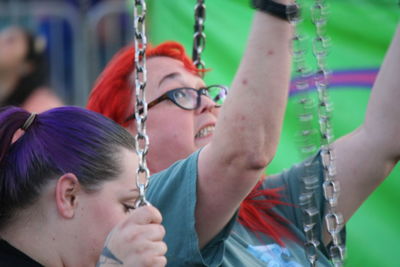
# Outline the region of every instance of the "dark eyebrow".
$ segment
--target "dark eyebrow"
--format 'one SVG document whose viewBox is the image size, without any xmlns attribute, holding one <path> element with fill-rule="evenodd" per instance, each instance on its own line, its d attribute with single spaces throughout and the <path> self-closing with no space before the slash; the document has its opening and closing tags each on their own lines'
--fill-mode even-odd
<svg viewBox="0 0 400 267">
<path fill-rule="evenodd" d="M 160 87 L 162 83 L 166 80 L 170 79 L 174 79 L 179 76 L 180 76 L 182 75 L 178 72 L 174 72 L 169 74 L 168 74 L 161 79 L 158 86 Z"/>
</svg>

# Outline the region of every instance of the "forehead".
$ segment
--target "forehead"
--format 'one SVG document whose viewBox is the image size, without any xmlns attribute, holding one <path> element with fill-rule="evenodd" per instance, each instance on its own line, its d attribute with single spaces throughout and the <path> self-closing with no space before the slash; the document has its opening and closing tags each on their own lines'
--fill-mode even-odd
<svg viewBox="0 0 400 267">
<path fill-rule="evenodd" d="M 192 73 L 185 68 L 182 62 L 176 59 L 168 57 L 162 56 L 155 56 L 157 57 L 152 57 L 147 60 L 147 64 L 148 74 L 147 76 L 149 85 L 152 87 L 160 87 L 160 82 L 164 81 L 166 76 L 172 77 L 170 78 L 180 80 L 184 82 L 200 82 L 202 81 L 200 77 Z M 168 76 L 173 73 L 177 73 L 179 75 Z"/>
<path fill-rule="evenodd" d="M 147 67 L 149 71 L 150 76 L 154 78 L 161 76 L 171 71 L 171 70 L 182 71 L 186 71 L 182 62 L 176 59 L 164 56 L 156 56 L 154 57 L 150 57 L 147 61 Z"/>
<path fill-rule="evenodd" d="M 121 171 L 119 177 L 118 181 L 121 186 L 126 188 L 128 187 L 132 189 L 136 188 L 135 178 L 136 172 L 138 165 L 138 160 L 137 156 L 135 152 L 127 149 L 121 149 L 121 151 L 119 155 L 119 159 Z"/>
<path fill-rule="evenodd" d="M 25 35 L 22 30 L 16 27 L 10 27 L 6 28 L 1 31 L 0 32 L 0 37 L 6 38 L 10 38 L 10 37 L 14 38 L 23 39 L 25 38 Z"/>
</svg>

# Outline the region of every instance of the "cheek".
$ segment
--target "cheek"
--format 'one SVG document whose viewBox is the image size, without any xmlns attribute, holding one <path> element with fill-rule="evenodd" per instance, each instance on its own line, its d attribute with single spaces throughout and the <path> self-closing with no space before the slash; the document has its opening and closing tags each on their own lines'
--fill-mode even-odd
<svg viewBox="0 0 400 267">
<path fill-rule="evenodd" d="M 125 219 L 126 216 L 121 205 L 120 204 L 114 205 L 108 204 L 110 205 L 101 205 L 101 207 L 96 208 L 93 210 L 93 214 L 92 218 L 96 221 L 99 226 L 99 228 L 102 228 L 104 232 L 108 233 L 112 228 L 120 222 Z"/>
<path fill-rule="evenodd" d="M 110 201 L 106 202 L 100 200 L 93 203 L 93 205 L 88 206 L 86 210 L 84 209 L 80 210 L 85 221 L 81 225 L 86 225 L 83 235 L 88 235 L 86 239 L 90 240 L 94 250 L 98 250 L 102 248 L 106 238 L 110 231 L 120 222 L 125 219 L 127 215 L 123 211 L 123 207 L 119 204 L 111 204 Z"/>
<path fill-rule="evenodd" d="M 148 160 L 149 166 L 152 172 L 157 172 L 168 167 L 170 165 L 176 161 L 184 158 L 191 154 L 196 149 L 194 141 L 193 117 L 187 116 L 186 114 L 169 112 L 163 116 L 150 116 L 154 114 L 150 114 L 147 126 L 147 130 L 150 140 L 150 148 L 148 156 Z"/>
<path fill-rule="evenodd" d="M 220 112 L 221 108 L 214 108 L 212 112 L 215 117 L 216 115 L 217 119 Z"/>
<path fill-rule="evenodd" d="M 4 67 L 14 68 L 18 66 L 23 63 L 25 55 L 25 48 L 23 45 L 19 44 L 14 44 L 16 45 L 9 45 L 3 49 L 0 50 L 0 64 Z"/>
<path fill-rule="evenodd" d="M 86 225 L 81 230 L 81 234 L 82 244 L 86 244 L 84 246 L 90 258 L 90 261 L 97 262 L 105 243 L 106 239 L 108 235 L 117 224 L 126 218 L 120 206 L 118 210 L 114 207 L 113 209 L 104 205 L 103 207 L 94 208 L 94 209 L 86 214 L 90 213 L 86 221 L 80 224 L 81 226 Z"/>
<path fill-rule="evenodd" d="M 166 108 L 163 109 L 164 113 L 158 112 L 155 114 L 150 114 L 147 126 L 149 135 L 151 139 L 151 143 L 155 142 L 162 146 L 168 145 L 169 146 L 175 146 L 180 144 L 178 143 L 184 143 L 185 145 L 189 145 L 188 142 L 193 142 L 194 138 L 194 124 L 193 116 L 190 111 L 178 110 L 171 107 L 172 111 Z"/>
</svg>

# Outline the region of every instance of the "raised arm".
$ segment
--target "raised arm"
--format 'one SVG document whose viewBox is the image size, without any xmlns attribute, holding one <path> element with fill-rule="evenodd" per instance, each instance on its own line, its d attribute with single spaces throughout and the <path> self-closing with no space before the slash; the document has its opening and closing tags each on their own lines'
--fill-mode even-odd
<svg viewBox="0 0 400 267">
<path fill-rule="evenodd" d="M 400 79 L 400 27 L 399 27 L 388 51 L 373 87 L 367 110 L 364 124 L 354 132 L 342 138 L 335 142 L 335 146 L 337 158 L 337 167 L 338 173 L 337 178 L 341 184 L 341 194 L 339 198 L 339 208 L 347 221 L 362 203 L 373 191 L 388 175 L 399 159 L 400 155 Z"/>
<path fill-rule="evenodd" d="M 288 22 L 265 13 L 256 11 L 246 50 L 234 80 L 228 97 L 221 110 L 212 142 L 201 151 L 199 158 L 199 171 L 196 214 L 196 226 L 201 246 L 207 243 L 231 218 L 239 206 L 241 202 L 254 186 L 273 157 L 275 153 L 282 125 L 283 117 L 286 106 L 289 85 L 291 61 L 289 47 L 291 35 L 291 27 Z M 280 0 L 281 3 L 288 4 L 289 0 Z"/>
</svg>

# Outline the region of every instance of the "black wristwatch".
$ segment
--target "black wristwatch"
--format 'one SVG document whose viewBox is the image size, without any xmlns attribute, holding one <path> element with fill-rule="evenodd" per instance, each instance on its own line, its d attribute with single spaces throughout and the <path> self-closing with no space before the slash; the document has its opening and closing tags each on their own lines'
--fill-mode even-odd
<svg viewBox="0 0 400 267">
<path fill-rule="evenodd" d="M 298 6 L 294 4 L 295 5 L 286 5 L 275 2 L 271 0 L 251 0 L 251 3 L 252 7 L 256 9 L 267 13 L 282 19 L 285 20 L 290 21 L 295 18 L 298 17 L 300 12 Z"/>
</svg>

